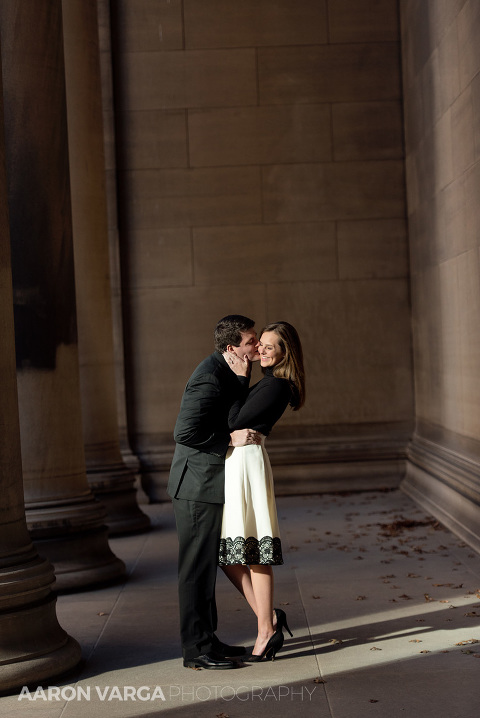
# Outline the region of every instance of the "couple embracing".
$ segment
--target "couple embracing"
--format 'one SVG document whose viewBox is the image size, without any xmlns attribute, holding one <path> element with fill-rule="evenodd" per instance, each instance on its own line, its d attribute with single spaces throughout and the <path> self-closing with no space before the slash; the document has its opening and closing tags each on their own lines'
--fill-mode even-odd
<svg viewBox="0 0 480 718">
<path fill-rule="evenodd" d="M 289 631 L 284 610 L 273 608 L 273 565 L 283 564 L 271 468 L 264 441 L 289 404 L 296 411 L 303 405 L 305 396 L 302 348 L 296 329 L 286 321 L 268 324 L 257 337 L 252 319 L 239 315 L 229 315 L 219 321 L 214 331 L 215 351 L 196 368 L 186 385 L 174 432 L 176 446 L 168 484 L 168 493 L 172 498 L 179 542 L 179 563 L 178 567 L 180 626 L 184 667 L 227 670 L 237 665 L 232 658 L 254 663 L 268 656 L 273 659 L 283 644 L 283 627 Z M 216 636 L 217 618 L 215 591 L 217 564 L 221 567 L 234 586 L 241 592 L 257 617 L 257 638 L 251 653 L 247 655 L 244 647 L 226 645 Z M 260 361 L 264 376 L 260 381 L 249 388 L 252 361 Z"/>
</svg>

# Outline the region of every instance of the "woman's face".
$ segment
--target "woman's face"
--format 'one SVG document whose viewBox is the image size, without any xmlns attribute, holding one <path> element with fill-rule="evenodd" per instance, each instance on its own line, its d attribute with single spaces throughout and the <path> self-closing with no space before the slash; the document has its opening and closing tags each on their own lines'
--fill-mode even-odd
<svg viewBox="0 0 480 718">
<path fill-rule="evenodd" d="M 279 363 L 283 359 L 284 355 L 278 343 L 279 339 L 278 335 L 274 332 L 264 332 L 261 336 L 257 346 L 260 357 L 260 361 L 262 368 L 273 367 Z"/>
</svg>

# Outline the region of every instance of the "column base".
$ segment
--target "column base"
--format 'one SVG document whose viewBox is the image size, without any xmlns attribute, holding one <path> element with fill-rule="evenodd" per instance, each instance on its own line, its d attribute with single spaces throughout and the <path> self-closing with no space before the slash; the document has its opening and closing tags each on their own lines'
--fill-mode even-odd
<svg viewBox="0 0 480 718">
<path fill-rule="evenodd" d="M 150 518 L 142 512 L 137 502 L 137 492 L 134 484 L 136 479 L 134 473 L 127 467 L 122 464 L 109 467 L 91 468 L 87 466 L 87 477 L 90 488 L 96 497 L 103 505 L 107 511 L 106 523 L 109 530 L 109 535 L 114 536 L 145 532 L 151 529 Z"/>
<path fill-rule="evenodd" d="M 110 583 L 125 577 L 125 564 L 113 554 L 108 543 L 108 530 L 105 524 L 106 513 L 105 507 L 96 500 L 87 487 L 88 493 L 82 496 L 73 497 L 63 503 L 55 501 L 41 505 L 31 503 L 26 505 L 27 526 L 32 540 L 39 554 L 47 558 L 54 567 L 56 578 L 55 591 L 72 591 L 85 589 L 100 584 Z"/>
<path fill-rule="evenodd" d="M 97 529 L 78 533 L 39 539 L 33 535 L 32 539 L 39 554 L 47 558 L 54 565 L 56 580 L 53 588 L 59 592 L 67 592 L 88 589 L 96 586 L 109 584 L 122 580 L 126 577 L 126 571 L 125 564 L 113 554 L 108 544 L 108 531 L 106 525 Z"/>
<path fill-rule="evenodd" d="M 0 612 L 0 692 L 9 691 L 59 676 L 74 668 L 81 661 L 81 650 L 79 644 L 62 629 L 58 623 L 55 608 L 56 598 L 52 593 L 45 601 L 28 606 L 23 606 L 10 610 Z"/>
</svg>

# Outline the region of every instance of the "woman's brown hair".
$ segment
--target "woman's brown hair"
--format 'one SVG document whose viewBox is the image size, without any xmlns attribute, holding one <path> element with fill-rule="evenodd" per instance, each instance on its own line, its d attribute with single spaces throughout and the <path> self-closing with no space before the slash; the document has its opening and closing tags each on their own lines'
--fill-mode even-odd
<svg viewBox="0 0 480 718">
<path fill-rule="evenodd" d="M 296 329 L 287 322 L 282 321 L 271 323 L 264 327 L 260 334 L 260 338 L 264 332 L 273 332 L 277 335 L 279 346 L 284 355 L 281 361 L 274 367 L 273 371 L 274 377 L 288 379 L 292 388 L 292 397 L 289 403 L 295 411 L 301 408 L 305 402 L 305 377 L 302 346 Z"/>
</svg>

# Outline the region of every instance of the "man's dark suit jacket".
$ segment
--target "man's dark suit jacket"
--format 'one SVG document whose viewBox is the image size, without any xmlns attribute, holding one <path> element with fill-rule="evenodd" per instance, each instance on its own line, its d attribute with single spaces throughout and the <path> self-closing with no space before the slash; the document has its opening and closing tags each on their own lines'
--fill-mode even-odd
<svg viewBox="0 0 480 718">
<path fill-rule="evenodd" d="M 214 352 L 195 369 L 185 388 L 174 432 L 176 447 L 171 467 L 167 491 L 170 497 L 212 503 L 224 503 L 225 456 L 230 440 L 228 425 L 228 414 L 233 403 L 244 396 L 248 388 L 248 379 L 244 377 L 237 377 L 228 367 L 222 355 L 218 352 Z"/>
</svg>

